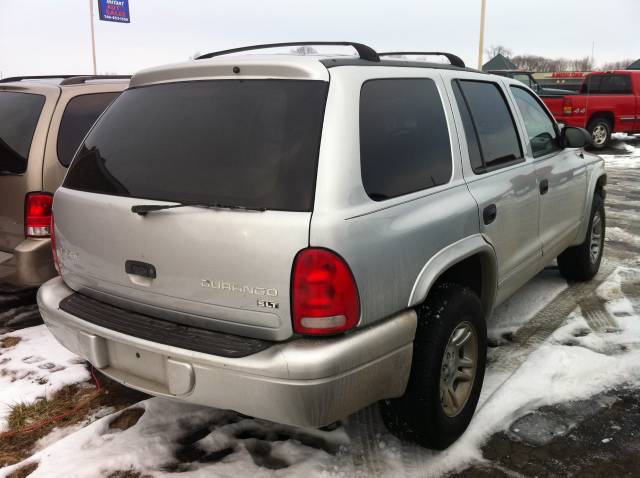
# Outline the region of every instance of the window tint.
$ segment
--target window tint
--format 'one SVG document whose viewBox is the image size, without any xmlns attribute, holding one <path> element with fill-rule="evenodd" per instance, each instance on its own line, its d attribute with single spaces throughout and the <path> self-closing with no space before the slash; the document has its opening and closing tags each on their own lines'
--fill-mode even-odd
<svg viewBox="0 0 640 478">
<path fill-rule="evenodd" d="M 532 94 L 522 88 L 512 86 L 511 90 L 516 100 L 517 105 L 524 119 L 526 130 L 532 149 L 533 156 L 537 157 L 545 155 L 561 149 L 558 143 L 558 137 L 555 125 L 538 101 Z"/>
<path fill-rule="evenodd" d="M 630 75 L 622 74 L 596 74 L 589 76 L 582 86 L 580 92 L 584 94 L 632 94 L 632 88 L 631 79 Z"/>
<path fill-rule="evenodd" d="M 21 174 L 26 171 L 28 158 L 35 129 L 45 102 L 45 97 L 40 95 L 4 91 L 0 93 L 0 175 L 13 174 Z"/>
<path fill-rule="evenodd" d="M 312 210 L 318 153 L 328 83 L 319 81 L 269 80 L 213 80 L 169 83 L 131 89 L 121 94 L 107 110 L 89 134 L 70 167 L 63 186 L 71 188 L 105 194 L 180 202 L 194 202 L 279 210 L 308 211 Z"/>
<path fill-rule="evenodd" d="M 600 92 L 600 87 L 602 75 L 596 74 L 588 77 L 583 83 L 581 87 L 580 93 L 585 94 L 596 94 Z"/>
<path fill-rule="evenodd" d="M 503 165 L 511 164 L 515 161 L 522 160 L 523 156 L 514 121 L 505 99 L 498 85 L 489 82 L 457 80 L 459 84 L 463 99 L 471 118 L 473 126 L 473 134 L 465 124 L 465 135 L 469 144 L 469 149 L 473 149 L 474 135 L 475 133 L 482 160 L 482 167 L 473 171 L 479 173 Z"/>
<path fill-rule="evenodd" d="M 452 167 L 450 140 L 443 106 L 435 83 L 429 79 L 383 79 L 368 81 L 362 85 L 360 100 L 360 148 L 362 181 L 366 192 L 371 199 L 378 201 L 402 195 L 447 183 L 451 177 Z"/>
<path fill-rule="evenodd" d="M 85 135 L 98 117 L 104 110 L 120 93 L 114 92 L 112 93 L 104 93 L 83 95 L 72 98 L 68 103 L 66 107 L 61 120 L 57 143 L 57 150 L 58 158 L 61 164 L 68 166 L 72 160 L 73 156 Z"/>
<path fill-rule="evenodd" d="M 619 75 L 602 75 L 602 78 L 600 88 L 600 94 L 631 94 L 632 90 L 631 85 L 631 79 L 629 75 Z"/>
<path fill-rule="evenodd" d="M 475 171 L 479 171 L 484 167 L 477 134 L 465 100 L 457 80 L 452 83 L 453 90 L 456 100 L 459 106 L 459 110 L 461 115 L 467 141 L 468 151 L 472 168 Z"/>
</svg>

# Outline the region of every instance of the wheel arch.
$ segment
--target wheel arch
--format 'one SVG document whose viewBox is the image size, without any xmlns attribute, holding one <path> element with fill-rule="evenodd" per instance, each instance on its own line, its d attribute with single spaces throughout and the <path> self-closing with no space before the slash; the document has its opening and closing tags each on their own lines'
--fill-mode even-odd
<svg viewBox="0 0 640 478">
<path fill-rule="evenodd" d="M 462 239 L 446 247 L 433 256 L 421 270 L 414 284 L 410 297 L 408 306 L 413 307 L 423 302 L 436 284 L 443 282 L 453 282 L 469 287 L 477 293 L 482 303 L 485 319 L 489 317 L 494 307 L 497 288 L 497 263 L 494 249 L 479 233 L 475 235 Z"/>
<path fill-rule="evenodd" d="M 595 170 L 589 175 L 589 182 L 585 199 L 585 207 L 582 222 L 577 234 L 576 239 L 572 245 L 580 245 L 585 239 L 587 234 L 589 221 L 590 219 L 592 202 L 595 194 L 599 194 L 604 201 L 606 194 L 605 187 L 607 183 L 607 177 L 602 160 L 594 165 Z"/>
<path fill-rule="evenodd" d="M 613 112 L 607 111 L 598 111 L 591 114 L 587 123 L 587 126 L 593 121 L 600 118 L 603 118 L 607 120 L 611 126 L 611 132 L 613 133 L 615 130 L 615 116 Z"/>
</svg>

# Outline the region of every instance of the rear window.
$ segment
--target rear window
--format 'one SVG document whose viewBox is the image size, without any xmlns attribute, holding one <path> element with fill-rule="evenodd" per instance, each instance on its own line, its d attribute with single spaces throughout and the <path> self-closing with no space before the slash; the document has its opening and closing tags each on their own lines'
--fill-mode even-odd
<svg viewBox="0 0 640 478">
<path fill-rule="evenodd" d="M 65 166 L 69 166 L 74 154 L 84 137 L 98 117 L 105 109 L 119 94 L 118 92 L 109 92 L 105 93 L 100 93 L 76 96 L 68 102 L 61 120 L 57 143 L 57 152 L 60 163 Z"/>
<path fill-rule="evenodd" d="M 172 83 L 130 89 L 121 94 L 100 119 L 79 150 L 64 181 L 64 187 L 97 193 L 176 202 L 192 202 L 294 211 L 312 211 L 319 145 L 328 83 L 317 81 L 280 80 L 215 80 Z"/>
<path fill-rule="evenodd" d="M 28 158 L 35 129 L 45 102 L 45 97 L 41 95 L 3 91 L 0 94 L 0 175 L 22 174 L 26 171 Z"/>
</svg>

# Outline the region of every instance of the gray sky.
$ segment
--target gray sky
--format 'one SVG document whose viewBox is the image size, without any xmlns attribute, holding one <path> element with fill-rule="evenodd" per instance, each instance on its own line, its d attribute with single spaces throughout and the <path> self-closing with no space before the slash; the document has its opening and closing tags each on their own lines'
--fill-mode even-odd
<svg viewBox="0 0 640 478">
<path fill-rule="evenodd" d="M 396 0 L 384 2 L 373 0 L 264 0 L 252 2 L 244 0 L 130 0 L 131 24 L 121 24 L 99 21 L 95 12 L 98 72 L 131 73 L 148 66 L 185 60 L 196 51 L 205 52 L 249 44 L 299 40 L 350 40 L 365 43 L 381 51 L 395 49 L 445 50 L 458 54 L 471 66 L 477 66 L 480 0 Z M 596 64 L 640 56 L 640 0 L 488 0 L 485 46 L 502 43 L 516 53 L 528 53 L 554 57 L 589 57 L 594 40 Z M 87 73 L 91 71 L 89 16 L 89 0 L 0 0 L 0 70 L 4 77 L 21 74 Z"/>
</svg>

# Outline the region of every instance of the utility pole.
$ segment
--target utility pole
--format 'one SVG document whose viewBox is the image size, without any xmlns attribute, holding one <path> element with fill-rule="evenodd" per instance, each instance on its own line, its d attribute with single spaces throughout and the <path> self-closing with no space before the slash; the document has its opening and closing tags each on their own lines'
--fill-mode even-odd
<svg viewBox="0 0 640 478">
<path fill-rule="evenodd" d="M 485 22 L 486 0 L 482 0 L 481 12 L 480 31 L 479 45 L 478 58 L 478 70 L 482 70 L 483 60 L 484 38 Z"/>
<path fill-rule="evenodd" d="M 90 8 L 90 23 L 91 37 L 92 51 L 92 55 L 93 75 L 97 75 L 96 58 L 95 36 L 94 25 L 94 11 L 93 4 L 94 0 L 89 0 Z"/>
</svg>

